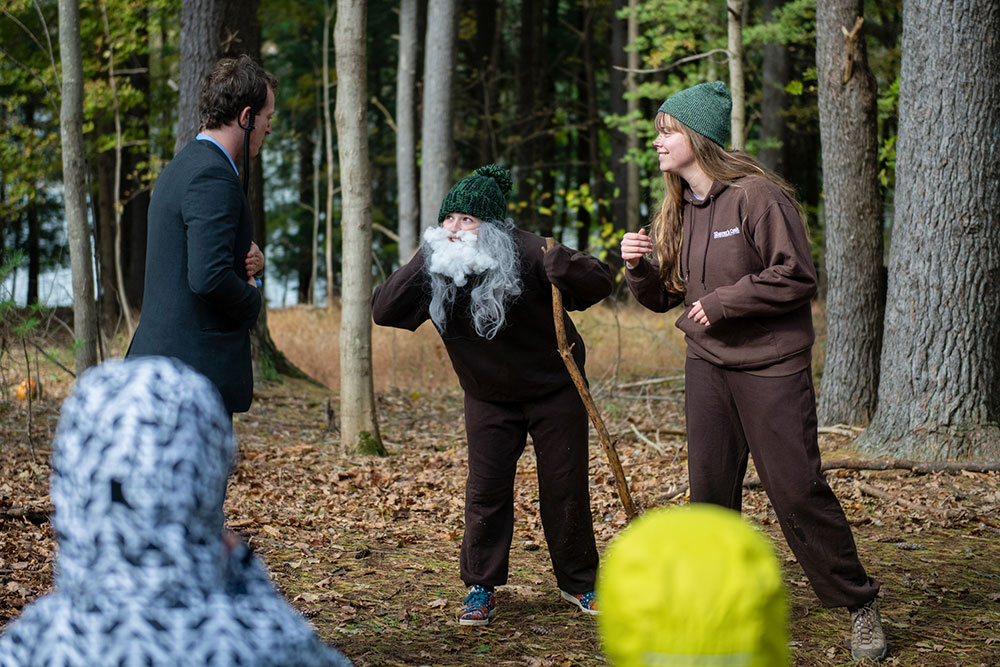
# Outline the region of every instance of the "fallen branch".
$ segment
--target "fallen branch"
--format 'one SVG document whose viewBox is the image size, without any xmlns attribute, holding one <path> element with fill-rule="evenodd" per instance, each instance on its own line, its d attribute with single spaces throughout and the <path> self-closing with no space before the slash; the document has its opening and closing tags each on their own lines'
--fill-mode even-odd
<svg viewBox="0 0 1000 667">
<path fill-rule="evenodd" d="M 613 399 L 617 399 L 639 401 L 662 401 L 683 402 L 683 398 L 679 398 L 675 396 L 647 395 L 639 395 L 617 394 L 611 393 L 608 397 Z"/>
<path fill-rule="evenodd" d="M 634 424 L 630 424 L 631 429 L 638 438 L 655 449 L 660 453 L 664 453 L 664 448 L 660 443 L 654 442 L 647 437 L 640 433 Z"/>
<path fill-rule="evenodd" d="M 835 425 L 833 426 L 821 427 L 817 429 L 819 434 L 830 434 L 857 437 L 863 429 L 856 427 L 841 425 Z"/>
<path fill-rule="evenodd" d="M 821 469 L 824 471 L 836 469 L 865 470 L 889 470 L 893 469 L 908 470 L 916 473 L 949 472 L 995 472 L 1000 471 L 1000 462 L 949 461 L 937 462 L 924 462 L 901 459 L 878 459 L 874 460 L 854 459 L 843 459 L 824 462 Z"/>
<path fill-rule="evenodd" d="M 860 482 L 856 482 L 856 486 L 864 494 L 894 503 L 909 510 L 913 511 L 939 515 L 951 519 L 963 517 L 963 512 L 956 510 L 930 507 L 910 502 L 894 496 L 873 486 Z"/>
<path fill-rule="evenodd" d="M 656 384 L 666 383 L 684 379 L 684 375 L 677 375 L 673 376 L 659 377 L 644 380 L 624 383 L 618 383 L 611 386 L 621 389 L 626 388 L 632 388 Z"/>
<path fill-rule="evenodd" d="M 6 508 L 0 510 L 0 520 L 26 520 L 36 525 L 41 525 L 48 522 L 51 508 L 42 510 L 21 508 Z"/>
<path fill-rule="evenodd" d="M 673 490 L 669 492 L 658 500 L 665 503 L 670 501 L 687 493 L 689 489 L 689 485 L 684 485 Z"/>
<path fill-rule="evenodd" d="M 615 478 L 618 495 L 623 505 L 628 520 L 635 518 L 638 514 L 631 496 L 617 452 L 601 416 L 573 356 L 566 335 L 561 293 L 554 284 L 552 290 L 553 312 L 555 328 L 559 353 L 579 393 L 592 422 L 597 432 Z M 555 248 L 555 240 L 551 237 L 546 239 L 547 249 Z"/>
</svg>

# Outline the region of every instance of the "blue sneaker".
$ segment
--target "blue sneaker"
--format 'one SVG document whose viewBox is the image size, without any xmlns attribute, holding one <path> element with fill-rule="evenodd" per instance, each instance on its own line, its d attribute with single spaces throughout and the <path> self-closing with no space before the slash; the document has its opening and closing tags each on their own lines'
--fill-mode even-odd
<svg viewBox="0 0 1000 667">
<path fill-rule="evenodd" d="M 489 588 L 479 585 L 472 585 L 464 601 L 465 608 L 458 618 L 459 625 L 482 626 L 488 624 L 495 610 L 496 602 L 493 588 Z"/>
<path fill-rule="evenodd" d="M 585 613 L 598 616 L 599 612 L 594 591 L 590 591 L 580 594 L 572 594 L 560 589 L 561 597 L 572 605 L 576 606 Z"/>
</svg>

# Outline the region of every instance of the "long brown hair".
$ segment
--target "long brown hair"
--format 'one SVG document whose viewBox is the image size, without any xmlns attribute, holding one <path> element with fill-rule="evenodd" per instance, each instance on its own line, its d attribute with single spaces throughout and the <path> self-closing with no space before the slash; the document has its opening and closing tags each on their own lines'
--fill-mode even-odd
<svg viewBox="0 0 1000 667">
<path fill-rule="evenodd" d="M 795 200 L 794 190 L 785 180 L 762 165 L 749 154 L 738 151 L 727 151 L 713 141 L 695 131 L 666 113 L 658 112 L 654 121 L 657 131 L 681 132 L 689 141 L 694 158 L 703 172 L 714 181 L 729 183 L 746 176 L 755 175 L 762 176 L 773 182 Z M 662 200 L 651 222 L 650 232 L 659 266 L 659 277 L 669 290 L 680 293 L 686 290 L 679 261 L 683 235 L 682 209 L 684 204 L 683 195 L 684 180 L 679 176 L 664 172 L 665 189 Z"/>
</svg>

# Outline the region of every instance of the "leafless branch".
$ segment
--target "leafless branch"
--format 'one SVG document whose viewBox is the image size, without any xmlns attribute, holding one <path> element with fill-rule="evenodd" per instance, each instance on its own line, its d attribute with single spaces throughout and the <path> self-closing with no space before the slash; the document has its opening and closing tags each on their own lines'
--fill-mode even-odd
<svg viewBox="0 0 1000 667">
<path fill-rule="evenodd" d="M 374 105 L 383 112 L 393 132 L 398 133 L 398 129 L 389 111 L 381 102 L 376 96 L 372 96 L 371 100 Z"/>
<path fill-rule="evenodd" d="M 676 61 L 664 67 L 647 69 L 630 69 L 626 67 L 619 66 L 615 66 L 614 69 L 628 73 L 639 74 L 647 74 L 668 71 L 681 65 L 711 56 L 720 53 L 728 55 L 728 49 L 714 49 L 707 52 L 686 57 Z"/>
<path fill-rule="evenodd" d="M 375 230 L 379 231 L 387 236 L 394 241 L 398 243 L 400 239 L 399 235 L 381 224 L 373 222 L 371 227 Z"/>
<path fill-rule="evenodd" d="M 56 103 L 45 81 L 36 73 L 30 68 L 21 62 L 2 46 L 0 46 L 0 52 L 9 59 L 16 65 L 38 81 L 42 86 L 57 117 L 59 113 L 59 107 Z"/>
</svg>

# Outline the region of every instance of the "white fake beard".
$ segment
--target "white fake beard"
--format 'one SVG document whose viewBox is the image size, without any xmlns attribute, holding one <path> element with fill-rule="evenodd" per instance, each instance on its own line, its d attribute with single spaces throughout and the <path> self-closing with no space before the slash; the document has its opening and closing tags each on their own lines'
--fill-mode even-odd
<svg viewBox="0 0 1000 667">
<path fill-rule="evenodd" d="M 430 249 L 427 267 L 428 272 L 449 277 L 459 287 L 465 286 L 469 277 L 480 274 L 497 266 L 497 261 L 480 250 L 477 243 L 478 237 L 476 233 L 469 231 L 459 231 L 453 234 L 441 227 L 430 227 L 423 233 L 423 240 Z"/>
</svg>

